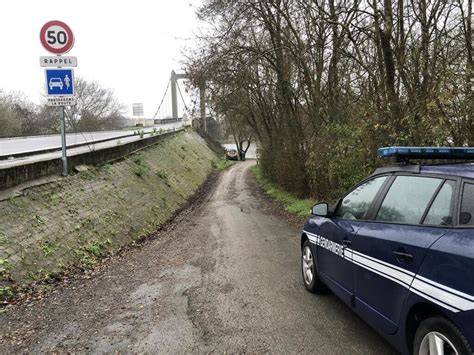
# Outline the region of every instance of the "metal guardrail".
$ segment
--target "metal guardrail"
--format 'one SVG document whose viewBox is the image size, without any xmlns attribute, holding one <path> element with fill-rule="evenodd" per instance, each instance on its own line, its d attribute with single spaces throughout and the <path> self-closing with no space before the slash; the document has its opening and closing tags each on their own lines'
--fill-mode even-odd
<svg viewBox="0 0 474 355">
<path fill-rule="evenodd" d="M 62 173 L 61 155 L 61 151 L 57 150 L 52 153 L 33 155 L 26 158 L 0 161 L 0 191 L 5 190 L 26 182 L 46 176 L 53 175 L 58 175 Z M 185 126 L 180 128 L 170 129 L 160 134 L 148 134 L 148 136 L 120 144 L 106 143 L 101 147 L 88 151 L 84 148 L 70 149 L 68 156 L 68 171 L 71 172 L 74 167 L 78 165 L 95 165 L 122 158 L 127 155 L 148 147 L 153 145 L 160 140 L 178 133 L 186 131 Z M 120 137 L 115 140 L 119 141 Z"/>
<path fill-rule="evenodd" d="M 17 158 L 29 156 L 49 153 L 54 152 L 61 151 L 61 146 L 57 146 L 59 147 L 41 149 L 21 152 L 18 153 L 0 154 L 0 160 L 7 160 L 13 158 Z M 140 133 L 136 133 L 137 131 L 139 132 L 143 129 L 138 128 L 137 130 L 132 133 L 113 137 L 104 138 L 87 142 L 72 144 L 67 146 L 67 149 L 77 148 L 80 147 L 93 145 L 109 141 L 118 140 L 135 136 L 140 135 Z M 160 133 L 157 129 L 156 133 L 161 134 L 173 131 L 173 128 L 172 129 L 164 130 Z M 151 134 L 155 133 L 153 130 L 144 132 L 144 134 Z M 174 131 L 182 130 L 179 127 L 178 129 L 174 129 Z"/>
</svg>

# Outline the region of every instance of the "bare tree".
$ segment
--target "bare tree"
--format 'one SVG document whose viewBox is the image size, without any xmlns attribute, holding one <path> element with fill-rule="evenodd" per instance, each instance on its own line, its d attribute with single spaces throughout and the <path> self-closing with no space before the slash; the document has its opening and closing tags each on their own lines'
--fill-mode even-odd
<svg viewBox="0 0 474 355">
<path fill-rule="evenodd" d="M 11 136 L 15 136 L 27 134 L 34 134 L 39 130 L 32 122 L 36 117 L 36 107 L 33 103 L 29 102 L 25 95 L 19 92 L 12 92 L 6 93 L 0 90 L 0 137 Z"/>
<path fill-rule="evenodd" d="M 75 77 L 75 93 L 77 105 L 68 107 L 65 111 L 66 118 L 69 125 L 73 131 L 94 131 L 98 130 L 120 128 L 124 126 L 124 112 L 125 108 L 123 104 L 119 102 L 112 90 L 101 87 L 99 83 L 94 81 L 91 82 L 79 77 Z"/>
<path fill-rule="evenodd" d="M 442 0 L 314 0 L 232 1 L 206 0 L 198 15 L 211 26 L 208 33 L 200 37 L 200 46 L 188 58 L 188 71 L 196 77 L 205 73 L 208 84 L 209 99 L 215 111 L 221 113 L 230 126 L 251 128 L 261 147 L 261 166 L 268 177 L 297 193 L 330 196 L 354 182 L 378 164 L 374 154 L 378 146 L 398 144 L 425 145 L 464 145 L 473 143 L 473 119 L 472 0 L 447 2 Z"/>
</svg>

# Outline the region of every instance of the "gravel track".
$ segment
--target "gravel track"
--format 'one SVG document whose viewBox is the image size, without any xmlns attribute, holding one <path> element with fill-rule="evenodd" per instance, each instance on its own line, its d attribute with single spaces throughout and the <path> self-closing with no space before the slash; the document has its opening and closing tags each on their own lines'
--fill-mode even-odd
<svg viewBox="0 0 474 355">
<path fill-rule="evenodd" d="M 0 352 L 158 353 L 255 353 L 270 352 L 275 353 L 380 354 L 395 353 L 388 344 L 331 293 L 317 297 L 305 291 L 300 275 L 299 254 L 299 228 L 255 187 L 249 171 L 252 162 L 237 163 L 219 175 L 199 192 L 194 201 L 161 230 L 137 247 L 126 250 L 89 278 L 78 277 L 66 285 L 58 286 L 46 298 L 7 307 L 0 316 Z"/>
</svg>

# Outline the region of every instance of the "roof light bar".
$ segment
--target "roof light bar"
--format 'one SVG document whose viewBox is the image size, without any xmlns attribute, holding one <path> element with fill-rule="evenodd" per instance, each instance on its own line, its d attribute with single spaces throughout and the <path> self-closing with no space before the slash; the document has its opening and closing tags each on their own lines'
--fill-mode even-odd
<svg viewBox="0 0 474 355">
<path fill-rule="evenodd" d="M 474 160 L 474 147 L 399 147 L 396 146 L 392 147 L 384 147 L 378 149 L 377 154 L 380 157 L 395 157 L 403 160 L 410 159 L 469 159 Z"/>
</svg>

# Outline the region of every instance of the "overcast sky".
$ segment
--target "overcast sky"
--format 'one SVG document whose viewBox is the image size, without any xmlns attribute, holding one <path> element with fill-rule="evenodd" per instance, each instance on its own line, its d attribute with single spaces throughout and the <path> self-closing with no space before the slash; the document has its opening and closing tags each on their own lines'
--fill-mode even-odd
<svg viewBox="0 0 474 355">
<path fill-rule="evenodd" d="M 75 76 L 79 75 L 88 80 L 98 81 L 105 87 L 114 89 L 117 97 L 127 106 L 131 115 L 131 103 L 143 102 L 146 116 L 152 117 L 161 99 L 169 79 L 171 70 L 180 71 L 181 49 L 192 44 L 193 33 L 197 33 L 198 23 L 195 14 L 196 7 L 200 4 L 201 0 L 61 0 L 4 0 L 0 14 L 0 35 L 2 47 L 0 58 L 0 89 L 7 91 L 21 91 L 32 101 L 39 104 L 44 87 L 44 69 L 39 66 L 39 56 L 52 55 L 43 48 L 39 39 L 39 33 L 43 24 L 51 20 L 61 20 L 70 26 L 75 36 L 75 45 L 67 55 L 76 56 L 78 60 L 78 66 L 75 70 Z"/>
</svg>

